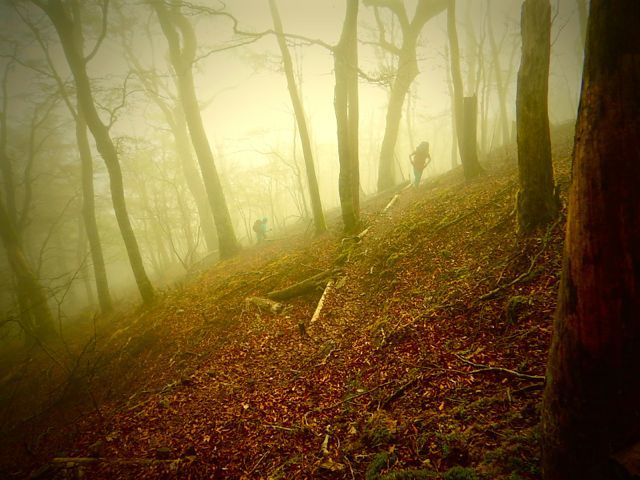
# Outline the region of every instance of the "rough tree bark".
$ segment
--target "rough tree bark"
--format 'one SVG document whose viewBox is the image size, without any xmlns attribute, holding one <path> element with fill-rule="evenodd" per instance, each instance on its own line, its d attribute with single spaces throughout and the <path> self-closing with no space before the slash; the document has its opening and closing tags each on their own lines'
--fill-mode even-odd
<svg viewBox="0 0 640 480">
<path fill-rule="evenodd" d="M 236 254 L 240 249 L 234 230 L 233 225 L 212 152 L 204 127 L 196 94 L 192 68 L 196 53 L 196 37 L 192 26 L 186 17 L 181 14 L 179 4 L 172 5 L 169 9 L 163 2 L 150 2 L 155 11 L 169 47 L 170 58 L 176 77 L 176 81 L 185 117 L 199 164 L 214 220 L 218 236 L 220 258 L 228 258 Z"/>
<path fill-rule="evenodd" d="M 72 17 L 61 0 L 49 0 L 47 3 L 31 0 L 46 13 L 57 31 L 66 58 L 74 78 L 79 106 L 83 114 L 95 140 L 97 149 L 105 162 L 109 176 L 112 201 L 116 217 L 125 245 L 134 276 L 143 301 L 148 304 L 154 300 L 155 293 L 144 267 L 138 244 L 127 211 L 122 174 L 118 156 L 115 146 L 110 136 L 109 129 L 101 120 L 97 111 L 86 67 L 87 60 L 78 45 L 74 33 L 77 20 Z"/>
<path fill-rule="evenodd" d="M 285 40 L 282 23 L 275 0 L 269 0 L 269 5 L 271 13 L 279 47 L 281 52 L 283 65 L 287 81 L 288 88 L 298 128 L 305 164 L 314 223 L 315 233 L 320 234 L 327 230 L 315 169 L 309 134 L 302 102 L 296 83 L 291 56 Z"/>
<path fill-rule="evenodd" d="M 547 223 L 557 216 L 558 202 L 554 193 L 554 186 L 548 112 L 548 88 L 550 45 L 550 15 L 551 9 L 549 0 L 525 0 L 522 6 L 521 19 L 522 45 L 522 56 L 517 82 L 517 142 L 520 189 L 517 196 L 517 213 L 519 229 L 525 233 Z"/>
<path fill-rule="evenodd" d="M 403 38 L 401 48 L 388 44 L 385 38 L 381 39 L 382 46 L 398 56 L 398 68 L 391 88 L 386 118 L 386 125 L 380 152 L 377 185 L 378 191 L 383 191 L 396 185 L 394 162 L 394 153 L 397 140 L 404 101 L 411 84 L 419 73 L 416 52 L 416 46 L 420 33 L 426 22 L 444 10 L 447 5 L 447 0 L 419 0 L 413 18 L 409 19 L 403 2 L 391 0 L 364 0 L 364 5 L 368 6 L 388 8 L 396 17 L 401 28 Z"/>
<path fill-rule="evenodd" d="M 360 223 L 359 200 L 359 166 L 358 143 L 358 124 L 359 118 L 358 107 L 358 73 L 357 32 L 358 0 L 347 0 L 346 15 L 340 40 L 334 51 L 335 75 L 336 82 L 335 87 L 334 105 L 336 117 L 339 160 L 340 165 L 339 182 L 339 192 L 345 233 L 353 233 L 358 227 Z"/>
<path fill-rule="evenodd" d="M 592 0 L 587 37 L 581 97 L 574 147 L 573 180 L 569 200 L 563 271 L 547 373 L 542 415 L 543 437 L 543 467 L 545 480 L 633 478 L 630 474 L 614 476 L 612 457 L 624 464 L 628 453 L 635 446 L 635 474 L 639 475 L 637 451 L 640 446 L 640 365 L 638 358 L 640 346 L 640 191 L 637 184 L 640 177 L 640 36 L 640 4 L 635 0 Z"/>
</svg>

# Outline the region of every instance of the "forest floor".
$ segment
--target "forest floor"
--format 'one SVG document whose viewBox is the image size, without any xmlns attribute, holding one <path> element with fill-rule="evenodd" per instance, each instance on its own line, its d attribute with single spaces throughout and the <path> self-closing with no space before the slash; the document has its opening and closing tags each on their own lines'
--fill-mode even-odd
<svg viewBox="0 0 640 480">
<path fill-rule="evenodd" d="M 474 182 L 465 182 L 459 169 L 400 192 L 397 202 L 382 214 L 393 193 L 363 203 L 363 221 L 368 233 L 359 241 L 343 238 L 337 218 L 326 235 L 311 239 L 301 234 L 256 245 L 165 292 L 155 306 L 96 319 L 65 334 L 66 341 L 56 346 L 36 345 L 28 352 L 1 359 L 0 426 L 3 432 L 0 475 L 12 478 L 68 478 L 395 479 L 427 478 L 460 479 L 539 479 L 539 417 L 544 373 L 561 265 L 565 212 L 549 227 L 526 237 L 516 235 L 514 204 L 518 181 L 514 150 L 504 149 L 485 162 L 486 173 Z M 333 267 L 340 269 L 316 322 L 310 323 L 323 289 L 286 301 L 284 310 L 276 314 L 245 302 L 248 297 L 263 296 Z M 554 170 L 564 200 L 569 185 L 572 130 L 567 126 L 554 134 Z M 42 379 L 36 386 L 23 379 L 27 373 Z"/>
</svg>

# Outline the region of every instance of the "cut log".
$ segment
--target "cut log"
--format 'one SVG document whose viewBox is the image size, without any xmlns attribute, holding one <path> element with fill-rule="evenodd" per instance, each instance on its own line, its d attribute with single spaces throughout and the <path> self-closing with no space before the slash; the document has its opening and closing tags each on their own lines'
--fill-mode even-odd
<svg viewBox="0 0 640 480">
<path fill-rule="evenodd" d="M 310 321 L 311 326 L 318 318 L 321 312 L 326 298 L 332 287 L 334 280 L 330 279 L 326 286 L 322 296 L 319 301 L 312 317 Z"/>
<path fill-rule="evenodd" d="M 270 292 L 266 296 L 272 300 L 277 300 L 281 301 L 296 297 L 314 290 L 318 289 L 319 287 L 324 288 L 329 281 L 338 271 L 331 269 L 322 272 L 284 289 Z"/>
<path fill-rule="evenodd" d="M 256 306 L 261 309 L 265 309 L 270 311 L 275 314 L 279 313 L 283 310 L 284 306 L 283 304 L 272 300 L 267 298 L 257 297 L 249 297 L 244 301 L 248 304 L 252 304 Z"/>
<path fill-rule="evenodd" d="M 395 194 L 393 198 L 390 201 L 385 207 L 382 211 L 381 213 L 386 213 L 395 203 L 398 199 L 399 198 L 399 194 Z"/>
</svg>

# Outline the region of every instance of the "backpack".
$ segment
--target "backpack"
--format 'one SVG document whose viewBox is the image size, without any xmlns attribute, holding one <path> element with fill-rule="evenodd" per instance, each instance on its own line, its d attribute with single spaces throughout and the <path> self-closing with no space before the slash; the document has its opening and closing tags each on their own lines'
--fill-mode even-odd
<svg viewBox="0 0 640 480">
<path fill-rule="evenodd" d="M 262 223 L 259 219 L 254 222 L 253 227 L 252 227 L 254 232 L 258 233 L 260 232 L 262 228 Z"/>
</svg>

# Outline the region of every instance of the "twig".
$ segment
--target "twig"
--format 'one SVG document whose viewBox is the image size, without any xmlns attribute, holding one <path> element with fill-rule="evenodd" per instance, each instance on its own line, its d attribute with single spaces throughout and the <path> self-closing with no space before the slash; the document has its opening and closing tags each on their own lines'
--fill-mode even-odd
<svg viewBox="0 0 640 480">
<path fill-rule="evenodd" d="M 492 371 L 498 371 L 510 374 L 524 379 L 544 381 L 545 377 L 544 376 L 536 375 L 525 374 L 517 371 L 501 367 L 492 367 L 487 365 L 475 363 L 458 354 L 454 354 L 458 359 L 467 364 L 477 368 L 477 369 L 466 373 L 471 374 Z"/>
<path fill-rule="evenodd" d="M 389 381 L 374 387 L 369 390 L 361 392 L 351 395 L 349 395 L 345 398 L 329 406 L 317 409 L 318 411 L 322 411 L 331 409 L 341 405 L 342 404 L 352 400 L 361 396 L 367 395 L 381 388 L 390 384 L 394 383 L 394 380 Z"/>
<path fill-rule="evenodd" d="M 519 283 L 528 277 L 532 273 L 533 269 L 536 264 L 538 259 L 545 250 L 549 241 L 550 233 L 560 220 L 559 219 L 547 228 L 547 232 L 543 238 L 543 244 L 541 248 L 531 260 L 528 270 L 520 275 L 510 282 L 495 288 L 489 292 L 478 297 L 479 300 L 486 300 L 491 298 L 501 291 L 506 289 Z"/>
</svg>

